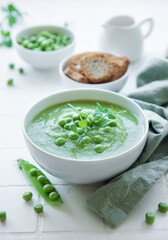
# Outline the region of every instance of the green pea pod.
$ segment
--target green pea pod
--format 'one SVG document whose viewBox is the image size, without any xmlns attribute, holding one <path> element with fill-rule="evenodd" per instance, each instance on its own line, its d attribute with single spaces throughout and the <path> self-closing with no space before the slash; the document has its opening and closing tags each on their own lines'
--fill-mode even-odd
<svg viewBox="0 0 168 240">
<path fill-rule="evenodd" d="M 63 202 L 59 194 L 56 190 L 55 188 L 49 180 L 38 168 L 31 164 L 29 162 L 22 159 L 17 159 L 18 164 L 20 169 L 24 172 L 25 175 L 31 183 L 36 189 L 38 192 L 47 203 L 52 204 L 58 204 L 63 203 Z M 58 197 L 57 198 L 53 200 L 49 198 L 49 194 L 45 192 L 44 193 L 43 187 L 44 185 L 37 181 L 37 177 L 41 175 L 44 176 L 46 178 L 47 184 L 51 184 L 54 188 L 54 190 L 58 195 Z M 37 171 L 37 176 L 32 176 L 30 172 L 31 169 L 36 169 Z"/>
</svg>

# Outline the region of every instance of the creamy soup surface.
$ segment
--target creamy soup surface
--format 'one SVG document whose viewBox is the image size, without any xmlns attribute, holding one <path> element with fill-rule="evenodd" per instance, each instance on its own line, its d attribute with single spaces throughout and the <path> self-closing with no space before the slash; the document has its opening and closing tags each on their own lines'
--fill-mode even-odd
<svg viewBox="0 0 168 240">
<path fill-rule="evenodd" d="M 44 150 L 55 155 L 71 159 L 83 160 L 107 158 L 108 157 L 119 154 L 133 147 L 141 138 L 144 132 L 144 128 L 143 123 L 139 122 L 135 114 L 120 106 L 106 102 L 100 102 L 81 100 L 79 101 L 73 101 L 52 106 L 42 111 L 30 121 L 27 127 L 27 134 L 32 141 L 35 144 Z"/>
</svg>

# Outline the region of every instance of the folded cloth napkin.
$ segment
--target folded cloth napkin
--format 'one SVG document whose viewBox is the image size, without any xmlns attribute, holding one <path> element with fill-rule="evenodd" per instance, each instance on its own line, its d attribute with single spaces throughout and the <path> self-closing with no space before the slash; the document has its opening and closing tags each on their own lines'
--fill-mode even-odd
<svg viewBox="0 0 168 240">
<path fill-rule="evenodd" d="M 128 96 L 131 98 L 144 109 L 144 110 L 149 122 L 149 129 L 147 141 L 142 153 L 140 156 L 130 169 L 119 175 L 90 195 L 86 201 L 88 206 L 99 215 L 105 219 L 108 223 L 115 227 L 121 224 L 132 210 L 143 198 L 146 193 L 151 189 L 161 176 L 165 174 L 168 170 L 168 60 L 156 58 L 149 61 L 144 67 L 141 73 L 137 77 L 137 89 Z"/>
</svg>

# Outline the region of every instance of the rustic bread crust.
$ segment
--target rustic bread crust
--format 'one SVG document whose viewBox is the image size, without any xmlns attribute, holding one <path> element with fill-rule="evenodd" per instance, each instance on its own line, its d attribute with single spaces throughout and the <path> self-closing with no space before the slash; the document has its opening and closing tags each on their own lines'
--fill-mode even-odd
<svg viewBox="0 0 168 240">
<path fill-rule="evenodd" d="M 81 58 L 84 57 L 84 56 L 90 54 L 86 52 L 86 53 L 79 54 L 71 58 L 68 63 L 68 67 L 69 67 L 75 71 L 81 73 L 82 73 L 82 70 L 80 62 Z"/>
<path fill-rule="evenodd" d="M 105 82 L 109 80 L 112 76 L 112 69 L 110 60 L 107 54 L 99 53 L 91 53 L 82 57 L 80 60 L 81 67 L 84 74 L 89 80 L 92 83 L 96 83 Z M 101 73 L 102 70 L 102 75 Z M 100 76 L 97 75 L 99 74 Z"/>
<path fill-rule="evenodd" d="M 127 69 L 130 62 L 126 57 L 121 57 L 113 56 L 108 57 L 110 58 L 110 61 L 113 67 L 112 69 L 113 73 L 112 76 L 113 74 L 111 81 L 113 81 L 121 77 L 122 76 L 123 76 Z"/>
<path fill-rule="evenodd" d="M 65 67 L 67 68 L 64 70 L 65 75 L 66 75 L 70 78 L 78 82 L 85 83 L 89 83 L 88 79 L 83 75 L 80 73 L 75 71 L 69 67 Z"/>
</svg>

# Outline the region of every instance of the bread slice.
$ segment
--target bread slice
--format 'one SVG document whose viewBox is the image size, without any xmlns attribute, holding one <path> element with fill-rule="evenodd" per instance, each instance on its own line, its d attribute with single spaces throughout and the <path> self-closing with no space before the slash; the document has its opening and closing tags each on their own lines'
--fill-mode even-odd
<svg viewBox="0 0 168 240">
<path fill-rule="evenodd" d="M 129 58 L 124 57 L 110 56 L 109 59 L 110 57 L 110 61 L 113 67 L 112 68 L 112 76 L 111 81 L 115 80 L 121 77 L 122 76 L 123 76 L 127 69 L 130 62 L 128 59 Z"/>
<path fill-rule="evenodd" d="M 109 80 L 112 76 L 111 65 L 108 55 L 101 53 L 91 53 L 82 57 L 80 61 L 81 67 L 84 74 L 89 80 L 92 83 L 96 83 L 105 82 Z"/>
<path fill-rule="evenodd" d="M 89 83 L 88 79 L 83 75 L 80 73 L 75 71 L 69 67 L 66 67 L 66 69 L 64 71 L 65 74 L 70 78 L 78 82 L 85 83 Z"/>
<path fill-rule="evenodd" d="M 81 58 L 89 54 L 89 53 L 86 52 L 86 53 L 79 54 L 71 58 L 68 63 L 68 67 L 69 67 L 75 71 L 81 73 L 82 73 L 82 71 L 80 63 Z"/>
</svg>

